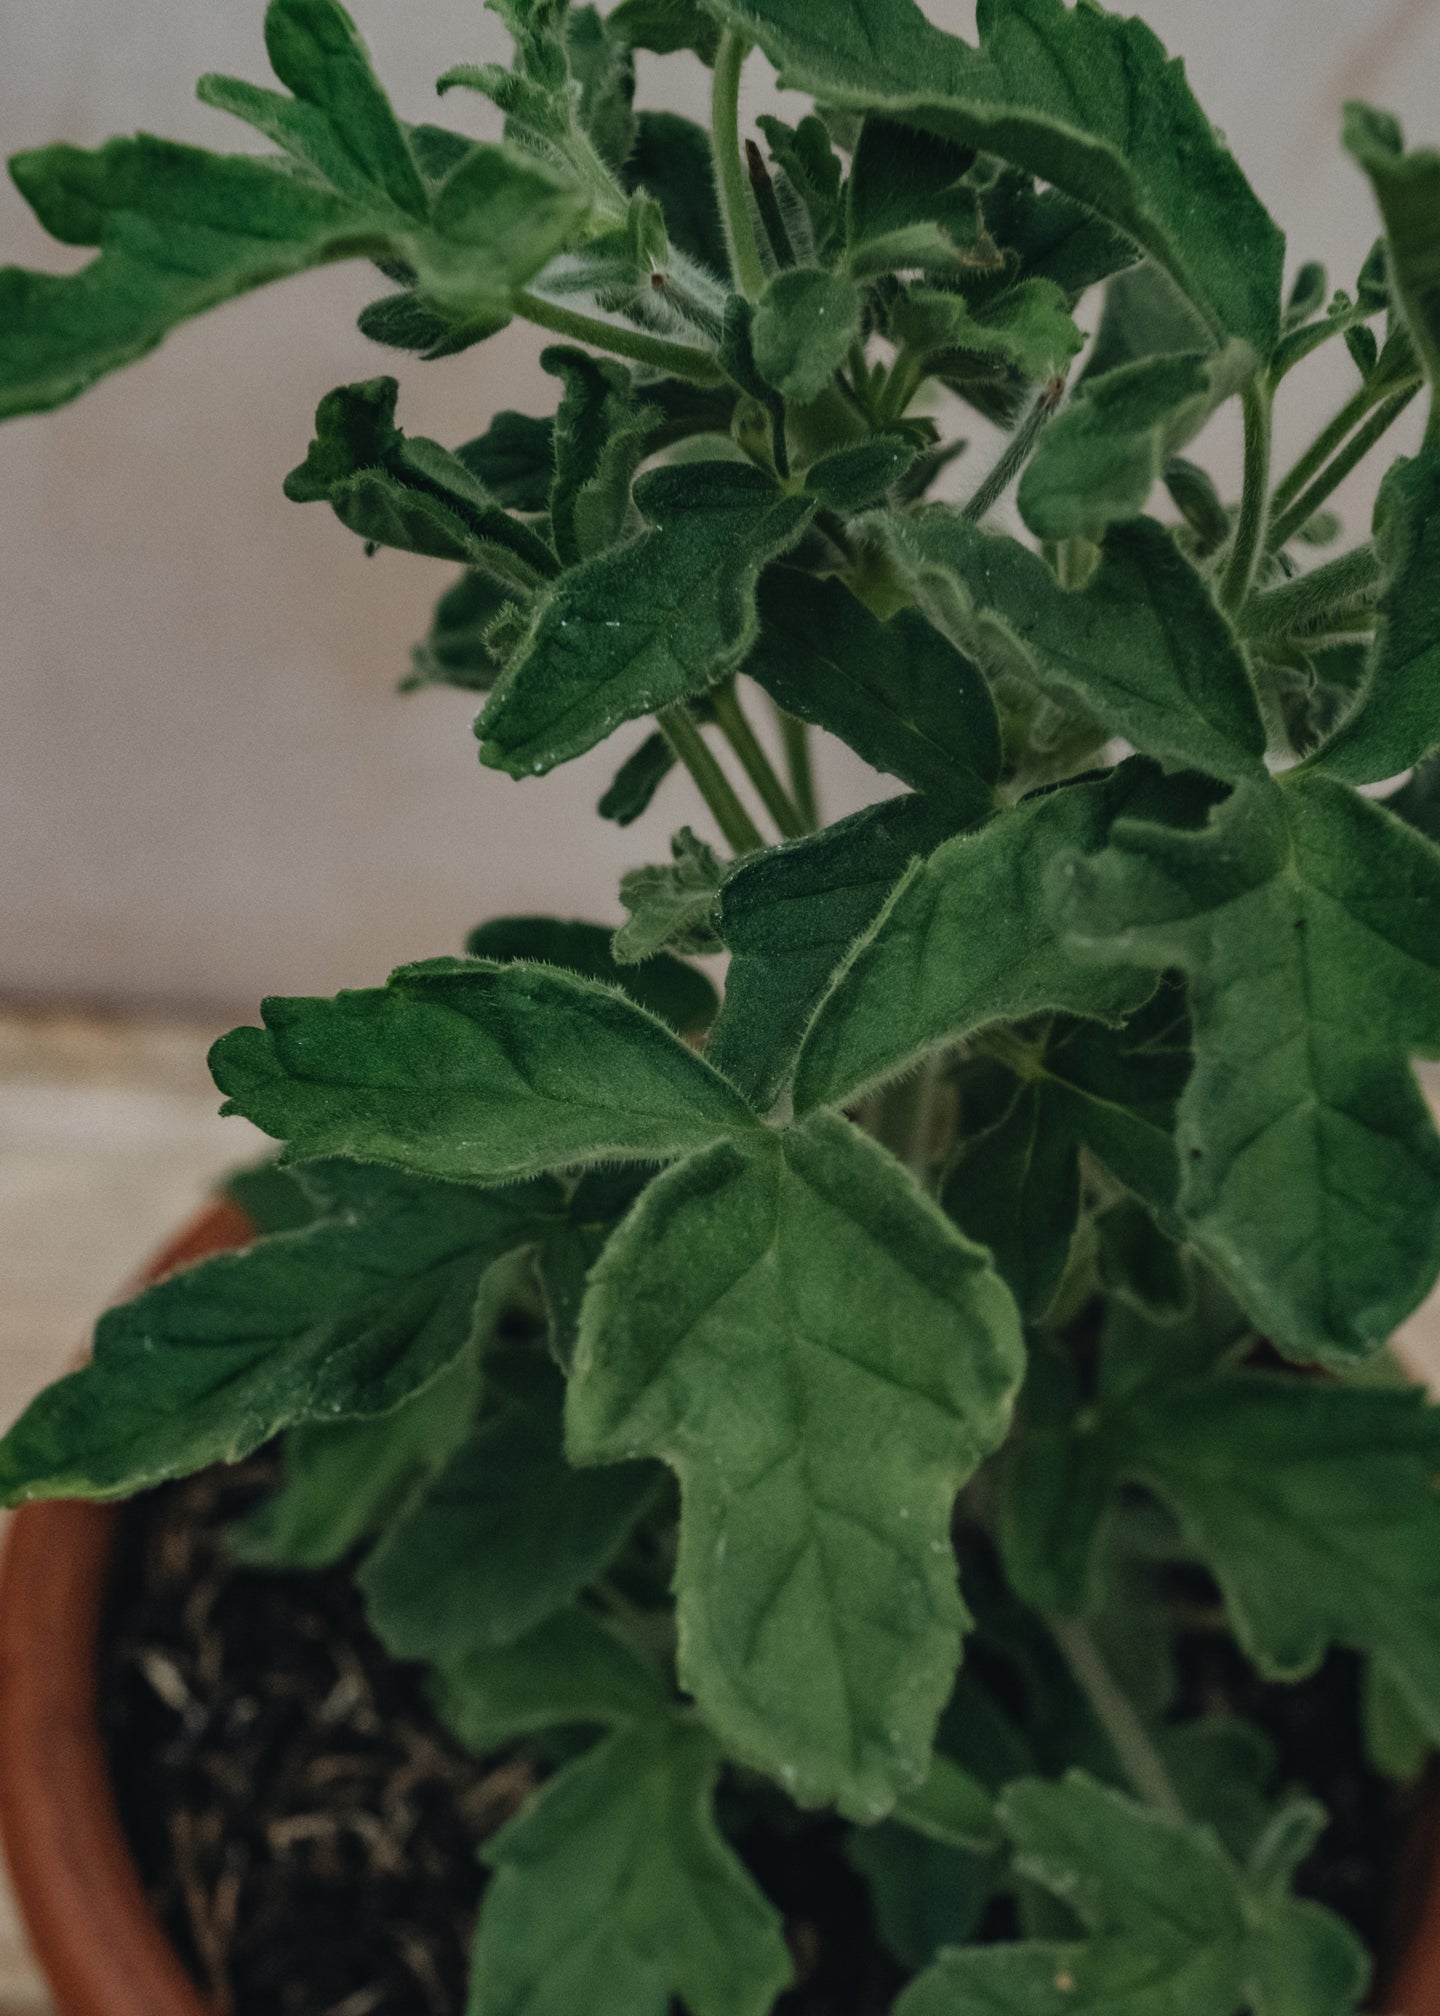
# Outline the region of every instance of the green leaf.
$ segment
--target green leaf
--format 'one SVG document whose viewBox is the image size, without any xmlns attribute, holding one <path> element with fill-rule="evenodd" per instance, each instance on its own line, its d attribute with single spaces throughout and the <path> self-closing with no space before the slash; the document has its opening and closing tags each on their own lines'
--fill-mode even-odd
<svg viewBox="0 0 1440 2016">
<path fill-rule="evenodd" d="M 14 181 L 47 230 L 66 244 L 97 246 L 100 255 L 74 275 L 54 276 L 11 266 L 0 271 L 0 415 L 45 409 L 74 397 L 100 377 L 148 353 L 177 323 L 257 286 L 339 258 L 362 257 L 392 260 L 415 274 L 424 300 L 445 317 L 500 326 L 515 294 L 577 230 L 590 207 L 591 195 L 535 159 L 501 146 L 473 145 L 433 192 L 422 184 L 407 140 L 372 76 L 348 18 L 334 0 L 272 0 L 266 27 L 273 55 L 297 95 L 291 100 L 219 79 L 206 85 L 209 98 L 255 120 L 308 166 L 299 174 L 283 161 L 219 155 L 142 135 L 88 151 L 62 144 L 19 155 L 10 163 Z"/>
<path fill-rule="evenodd" d="M 315 1225 L 209 1259 L 158 1284 L 100 1319 L 92 1361 L 41 1393 L 0 1443 L 0 1500 L 12 1503 L 43 1497 L 114 1498 L 221 1461 L 236 1461 L 294 1422 L 385 1415 L 442 1373 L 475 1337 L 487 1314 L 482 1285 L 494 1262 L 535 1238 L 564 1205 L 549 1183 L 488 1192 L 340 1166 L 323 1172 L 330 1209 Z"/>
<path fill-rule="evenodd" d="M 886 116 L 1011 161 L 1100 213 L 1149 252 L 1199 308 L 1217 338 L 1235 334 L 1266 358 L 1278 337 L 1284 240 L 1190 92 L 1180 63 L 1172 63 L 1147 25 L 1088 6 L 1068 8 L 1059 0 L 980 0 L 978 50 L 929 23 L 913 0 L 833 0 L 820 18 L 809 0 L 706 0 L 712 11 L 764 48 L 785 83 L 833 105 Z"/>
<path fill-rule="evenodd" d="M 943 1846 L 893 1821 L 854 1831 L 846 1843 L 846 1858 L 865 1880 L 879 1937 L 904 1967 L 915 1972 L 930 1965 L 942 1949 L 963 1944 L 977 1932 L 999 1875 L 996 1858 Z"/>
<path fill-rule="evenodd" d="M 1145 764 L 1131 763 L 1101 782 L 1080 783 L 1032 798 L 976 831 L 945 841 L 926 861 L 915 863 L 841 966 L 806 1032 L 795 1071 L 796 1111 L 849 1103 L 865 1090 L 903 1072 L 920 1058 L 992 1023 L 1059 1009 L 1098 1020 L 1117 1021 L 1147 996 L 1129 974 L 1078 959 L 1050 918 L 1045 865 L 1067 850 L 1096 850 L 1132 795 L 1153 789 L 1154 775 Z"/>
<path fill-rule="evenodd" d="M 1436 222 L 1440 207 L 1440 150 L 1424 149 L 1405 153 L 1401 126 L 1391 117 L 1356 102 L 1346 106 L 1344 141 L 1348 150 L 1369 176 L 1384 219 L 1390 289 L 1424 363 L 1434 398 L 1440 398 L 1440 232 Z M 1431 447 L 1440 446 L 1432 416 Z"/>
<path fill-rule="evenodd" d="M 303 1161 L 336 1154 L 484 1183 L 592 1161 L 664 1159 L 758 1124 L 738 1093 L 664 1025 L 614 990 L 546 965 L 444 959 L 399 969 L 384 989 L 345 992 L 334 998 L 274 998 L 261 1005 L 266 1027 L 236 1029 L 211 1052 L 211 1067 L 227 1106 L 290 1144 L 290 1158 Z"/>
<path fill-rule="evenodd" d="M 370 542 L 478 566 L 516 592 L 525 592 L 556 572 L 554 554 L 534 529 L 504 509 L 464 461 L 424 437 L 407 437 L 393 423 L 399 383 L 389 376 L 335 389 L 322 399 L 316 411 L 316 431 L 305 460 L 285 478 L 285 496 L 296 502 L 328 501 L 341 521 Z"/>
<path fill-rule="evenodd" d="M 918 794 L 877 803 L 824 831 L 740 863 L 728 874 L 720 893 L 718 929 L 731 955 L 721 1013 L 713 1029 L 708 1053 L 714 1064 L 762 1108 L 772 1105 L 792 1065 L 807 1023 L 831 978 L 913 860 L 928 853 L 954 829 L 942 806 Z"/>
<path fill-rule="evenodd" d="M 1315 1670 L 1332 1644 L 1371 1655 L 1432 1742 L 1440 1742 L 1440 1502 L 1434 1484 L 1440 1465 L 1440 1412 L 1417 1391 L 1344 1388 L 1277 1375 L 1247 1374 L 1150 1389 L 1124 1412 L 1114 1431 L 1117 1469 L 1161 1495 L 1216 1575 L 1239 1641 L 1269 1677 L 1293 1680 Z"/>
<path fill-rule="evenodd" d="M 1351 1929 L 1329 1912 L 1261 1882 L 1231 1862 L 1210 1830 L 1145 1809 L 1076 1771 L 1060 1782 L 1020 1781 L 1008 1788 L 1000 1809 L 1021 1874 L 1063 1901 L 1089 1933 L 1088 1939 L 979 1946 L 946 1954 L 900 1996 L 898 2016 L 1157 2016 L 1337 2016 L 1350 2016 L 1369 1982 L 1369 1961 Z"/>
<path fill-rule="evenodd" d="M 643 190 L 660 201 L 671 246 L 698 262 L 711 275 L 725 275 L 728 270 L 728 255 L 715 187 L 713 156 L 708 131 L 693 121 L 673 112 L 645 110 L 638 115 L 636 143 L 626 162 L 626 181 L 631 190 Z"/>
<path fill-rule="evenodd" d="M 912 443 L 900 435 L 883 434 L 827 453 L 812 463 L 805 473 L 805 489 L 829 509 L 848 514 L 879 504 L 896 484 L 903 480 L 917 460 L 917 451 Z"/>
<path fill-rule="evenodd" d="M 504 508 L 527 513 L 546 512 L 554 473 L 554 420 L 550 417 L 539 418 L 506 409 L 496 414 L 485 433 L 455 449 L 456 456 Z"/>
<path fill-rule="evenodd" d="M 1062 1107 L 1059 1111 L 1040 1081 L 1021 1085 L 1005 1114 L 986 1130 L 969 1138 L 946 1174 L 941 1191 L 942 1206 L 966 1235 L 988 1249 L 1026 1318 L 1039 1319 L 1051 1303 L 1063 1275 L 1080 1210 L 1079 1148 Z"/>
<path fill-rule="evenodd" d="M 1075 942 L 1113 958 L 1186 971 L 1194 1026 L 1195 1070 L 1179 1105 L 1180 1214 L 1257 1323 L 1286 1351 L 1302 1359 L 1342 1362 L 1369 1354 L 1427 1293 L 1440 1266 L 1440 1144 L 1409 1065 L 1411 1054 L 1440 1054 L 1440 963 L 1429 921 L 1440 905 L 1440 859 L 1433 847 L 1369 800 L 1319 775 L 1241 789 L 1214 812 L 1208 828 L 1188 831 L 1126 818 L 1112 830 L 1108 852 L 1056 871 Z"/>
<path fill-rule="evenodd" d="M 517 916 L 493 919 L 471 931 L 464 946 L 469 956 L 492 960 L 529 960 L 556 966 L 620 989 L 642 1007 L 684 1035 L 699 1033 L 712 1021 L 719 1005 L 715 988 L 704 973 L 665 953 L 636 964 L 621 965 L 611 951 L 612 932 L 606 926 L 535 916 Z"/>
<path fill-rule="evenodd" d="M 793 268 L 777 274 L 769 283 L 755 316 L 753 336 L 755 360 L 761 374 L 784 398 L 807 404 L 825 391 L 861 336 L 861 297 L 855 283 L 844 276 L 814 268 Z"/>
<path fill-rule="evenodd" d="M 541 367 L 564 383 L 564 393 L 554 425 L 555 474 L 549 500 L 552 537 L 563 565 L 572 566 L 612 543 L 626 527 L 632 478 L 645 450 L 647 426 L 654 413 L 636 413 L 631 396 L 631 375 L 623 365 L 559 344 L 541 352 Z"/>
<path fill-rule="evenodd" d="M 608 17 L 611 30 L 634 47 L 663 55 L 692 50 L 707 66 L 714 63 L 721 31 L 696 0 L 623 0 Z"/>
<path fill-rule="evenodd" d="M 655 1173 L 654 1168 L 629 1168 L 588 1171 L 574 1186 L 563 1221 L 549 1228 L 536 1256 L 536 1267 L 548 1321 L 550 1350 L 557 1363 L 568 1372 L 573 1363 L 580 1316 L 590 1271 L 614 1231 Z"/>
<path fill-rule="evenodd" d="M 498 619 L 513 605 L 513 589 L 490 572 L 469 569 L 438 599 L 426 638 L 411 649 L 411 671 L 401 683 L 401 691 L 412 692 L 433 685 L 444 685 L 467 691 L 488 693 L 500 673 L 501 657 L 491 641 Z"/>
<path fill-rule="evenodd" d="M 603 163 L 614 173 L 619 173 L 633 150 L 636 134 L 636 119 L 632 108 L 635 86 L 634 66 L 628 40 L 615 34 L 611 23 L 593 6 L 573 7 L 564 21 L 566 57 L 577 103 L 575 111 L 580 128 L 589 138 Z"/>
<path fill-rule="evenodd" d="M 741 662 L 755 637 L 754 587 L 761 568 L 795 541 L 814 507 L 803 499 L 782 497 L 761 471 L 731 462 L 706 462 L 653 470 L 635 485 L 635 502 L 650 524 L 639 536 L 568 571 L 540 603 L 530 633 L 516 653 L 477 725 L 483 762 L 517 776 L 541 773 L 595 745 L 619 725 L 704 691 Z"/>
<path fill-rule="evenodd" d="M 674 769 L 677 760 L 665 734 L 656 731 L 646 737 L 623 763 L 597 805 L 599 815 L 624 827 L 632 824 L 648 810 L 659 788 Z"/>
<path fill-rule="evenodd" d="M 579 1472 L 566 1463 L 562 1448 L 563 1377 L 549 1359 L 533 1349 L 490 1358 L 485 1373 L 492 1403 L 463 1442 L 388 1529 L 357 1575 L 371 1625 L 392 1655 L 445 1661 L 482 1647 L 513 1644 L 566 1608 L 607 1566 L 654 1495 L 656 1474 L 648 1464 Z"/>
<path fill-rule="evenodd" d="M 273 1153 L 228 1172 L 219 1187 L 221 1193 L 238 1207 L 257 1235 L 297 1230 L 313 1223 L 322 1212 L 319 1203 L 296 1173 L 280 1166 Z"/>
<path fill-rule="evenodd" d="M 467 2016 L 663 2016 L 681 1999 L 694 2016 L 766 2016 L 793 1973 L 778 1919 L 715 1825 L 712 1804 L 721 1755 L 700 1726 L 667 1718 L 610 1736 L 554 1779 L 483 1851 L 495 1873 L 484 1897 Z"/>
<path fill-rule="evenodd" d="M 1039 538 L 1059 540 L 1078 537 L 1100 542 L 1111 523 L 1140 516 L 1169 456 L 1182 447 L 1209 410 L 1210 375 L 1203 355 L 1185 354 L 1150 359 L 1114 371 L 1097 380 L 1046 428 L 1021 480 L 1017 502 L 1027 525 Z"/>
<path fill-rule="evenodd" d="M 467 1349 L 431 1383 L 389 1413 L 350 1421 L 316 1422 L 290 1429 L 284 1439 L 284 1476 L 278 1488 L 227 1534 L 231 1552 L 248 1565 L 297 1569 L 323 1568 L 339 1561 L 389 1523 L 423 1480 L 442 1465 L 465 1434 L 479 1399 L 481 1380 L 477 1353 Z"/>
<path fill-rule="evenodd" d="M 1188 356 L 1206 350 L 1206 324 L 1160 266 L 1147 260 L 1119 272 L 1106 287 L 1100 323 L 1078 381 L 1081 387 L 1128 366 L 1168 356 Z"/>
<path fill-rule="evenodd" d="M 927 360 L 930 369 L 944 376 L 963 376 L 963 358 L 977 358 L 1014 369 L 1023 379 L 1043 379 L 1064 371 L 1085 340 L 1070 315 L 1068 299 L 1053 282 L 1030 279 L 1004 292 L 992 303 L 972 308 L 960 294 L 914 288 L 901 298 L 889 310 L 889 331 L 894 339 Z"/>
<path fill-rule="evenodd" d="M 1053 188 L 1038 186 L 1034 178 L 1016 169 L 1001 166 L 982 190 L 985 223 L 998 246 L 1003 248 L 1007 269 L 1012 261 L 1020 281 L 1033 278 L 1051 280 L 1073 299 L 1136 261 L 1136 245 L 1096 215 L 1091 207 Z"/>
<path fill-rule="evenodd" d="M 913 608 L 882 622 L 841 583 L 778 567 L 765 575 L 759 591 L 760 637 L 744 668 L 784 710 L 837 735 L 874 767 L 954 804 L 961 816 L 979 820 L 992 808 L 1001 765 L 1000 729 L 988 686 L 980 670 Z"/>
<path fill-rule="evenodd" d="M 990 670 L 1015 672 L 1063 699 L 1078 702 L 1140 750 L 1171 766 L 1200 769 L 1229 782 L 1262 775 L 1266 738 L 1253 683 L 1233 633 L 1201 579 L 1163 528 L 1147 518 L 1112 527 L 1096 571 L 1080 591 L 1062 590 L 1041 557 L 1014 539 L 987 533 L 942 506 L 905 518 L 876 519 L 934 623 Z"/>
<path fill-rule="evenodd" d="M 622 904 L 630 914 L 627 922 L 613 935 L 612 950 L 617 964 L 626 967 L 653 957 L 664 947 L 703 953 L 720 949 L 711 921 L 725 868 L 715 851 L 685 826 L 671 839 L 672 862 L 628 871 L 622 878 L 619 890 Z"/>
<path fill-rule="evenodd" d="M 265 44 L 274 75 L 294 96 L 289 98 L 221 76 L 204 76 L 196 89 L 201 101 L 244 118 L 343 193 L 364 199 L 382 195 L 400 211 L 422 219 L 428 208 L 427 191 L 405 132 L 371 70 L 367 52 L 347 14 L 332 0 L 272 0 L 265 17 Z"/>
<path fill-rule="evenodd" d="M 817 252 L 826 250 L 841 221 L 844 169 L 823 119 L 811 112 L 793 128 L 772 115 L 760 115 L 757 122 L 770 147 L 772 157 L 795 196 L 808 223 L 812 246 Z"/>
<path fill-rule="evenodd" d="M 1383 481 L 1375 509 L 1374 534 L 1384 573 L 1375 640 L 1362 686 L 1348 715 L 1312 760 L 1331 774 L 1359 784 L 1394 778 L 1440 746 L 1440 544 L 1440 448 L 1426 448 L 1417 458 L 1397 460 Z"/>
<path fill-rule="evenodd" d="M 974 150 L 871 116 L 862 125 L 846 190 L 846 265 L 857 277 L 920 267 L 955 278 L 968 259 L 979 265 L 1000 258 L 985 228 L 979 191 L 961 180 L 974 162 Z"/>
<path fill-rule="evenodd" d="M 798 1800 L 877 1819 L 928 1773 L 934 1725 L 952 1684 L 964 1614 L 956 1589 L 948 1526 L 957 1489 L 1004 1433 L 1021 1360 L 1015 1307 L 978 1250 L 962 1239 L 887 1154 L 842 1120 L 822 1115 L 807 1126 L 698 1154 L 650 1185 L 592 1273 L 568 1400 L 568 1447 L 578 1461 L 604 1461 L 657 1453 L 680 1474 L 683 1503 L 677 1579 L 681 1679 L 730 1751 L 778 1777 Z"/>
<path fill-rule="evenodd" d="M 496 1750 L 517 1738 L 559 1728 L 653 1722 L 669 1707 L 669 1689 L 646 1663 L 592 1612 L 578 1607 L 562 1611 L 513 1645 L 476 1648 L 432 1666 L 428 1689 L 440 1714 L 459 1739 L 480 1756 Z"/>
</svg>

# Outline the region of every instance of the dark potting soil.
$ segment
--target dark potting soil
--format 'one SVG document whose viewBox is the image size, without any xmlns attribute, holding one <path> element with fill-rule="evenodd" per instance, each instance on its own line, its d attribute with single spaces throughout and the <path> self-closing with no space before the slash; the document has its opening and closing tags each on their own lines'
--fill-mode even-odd
<svg viewBox="0 0 1440 2016">
<path fill-rule="evenodd" d="M 536 1785 L 539 1767 L 522 1746 L 481 1761 L 457 1746 L 427 1704 L 421 1668 L 390 1659 L 369 1630 L 345 1570 L 298 1574 L 245 1570 L 228 1557 L 222 1533 L 274 1480 L 273 1462 L 264 1456 L 154 1492 L 127 1509 L 105 1640 L 102 1713 L 121 1816 L 156 1908 L 198 1984 L 226 2016 L 461 2016 L 473 1925 L 486 1878 L 476 1853 Z M 1334 1818 L 1303 1879 L 1306 1892 L 1347 1916 L 1374 1947 L 1387 1933 L 1401 1823 L 1392 1789 L 1365 1764 L 1358 1736 L 1356 1663 L 1339 1656 L 1299 1688 L 1266 1688 L 1226 1640 L 1187 1639 L 1182 1663 L 1187 1711 L 1224 1707 L 1257 1720 L 1277 1744 L 1282 1782 L 1308 1784 Z M 749 1826 L 737 1846 L 783 1914 L 800 1984 L 781 1999 L 776 2016 L 885 2016 L 904 1977 L 877 1941 L 865 1888 L 843 1857 L 841 1827 L 825 1818 Z"/>
</svg>

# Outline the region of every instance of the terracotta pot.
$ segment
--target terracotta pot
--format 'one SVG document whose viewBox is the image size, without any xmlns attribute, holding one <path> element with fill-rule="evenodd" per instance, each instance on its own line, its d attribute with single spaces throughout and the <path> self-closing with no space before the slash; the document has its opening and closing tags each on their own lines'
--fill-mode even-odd
<svg viewBox="0 0 1440 2016">
<path fill-rule="evenodd" d="M 98 1644 L 119 1512 L 113 1507 L 60 1500 L 27 1507 L 13 1516 L 0 1569 L 0 1836 L 24 1923 L 60 2016 L 215 2016 L 177 1958 L 149 1906 L 116 1810 L 97 1715 Z M 1401 1903 L 1402 1959 L 1386 1978 L 1383 2006 L 1409 2016 L 1440 2016 L 1440 1802 L 1432 1800 L 1409 1857 L 1413 1894 Z M 143 1277 L 151 1281 L 209 1254 L 245 1243 L 253 1229 L 234 1205 L 216 1204 L 159 1256 Z"/>
</svg>

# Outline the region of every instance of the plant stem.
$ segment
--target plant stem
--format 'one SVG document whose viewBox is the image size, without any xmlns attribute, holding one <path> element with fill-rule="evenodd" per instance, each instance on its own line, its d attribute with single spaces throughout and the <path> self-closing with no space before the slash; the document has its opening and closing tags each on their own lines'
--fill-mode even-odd
<svg viewBox="0 0 1440 2016">
<path fill-rule="evenodd" d="M 1178 1820 L 1186 1816 L 1160 1755 L 1132 1703 L 1115 1682 L 1087 1626 L 1076 1618 L 1049 1617 L 1049 1628 L 1111 1744 L 1135 1792 L 1158 1811 Z"/>
<path fill-rule="evenodd" d="M 700 349 L 655 336 L 630 326 L 574 310 L 522 289 L 514 296 L 518 313 L 541 328 L 600 348 L 698 384 L 719 384 L 724 376 L 713 356 Z"/>
<path fill-rule="evenodd" d="M 1287 510 L 1272 521 L 1267 542 L 1269 552 L 1278 551 L 1301 529 L 1407 408 L 1421 388 L 1417 381 L 1384 401 L 1368 422 L 1334 458 Z"/>
<path fill-rule="evenodd" d="M 1285 511 L 1350 433 L 1368 414 L 1376 400 L 1368 385 L 1362 385 L 1357 392 L 1336 415 L 1275 488 L 1272 497 L 1272 511 L 1277 516 Z"/>
<path fill-rule="evenodd" d="M 766 280 L 750 208 L 749 180 L 741 149 L 739 134 L 739 92 L 741 73 L 751 45 L 731 29 L 722 36 L 715 63 L 712 102 L 712 133 L 721 213 L 734 281 L 739 292 L 752 301 L 758 300 Z"/>
<path fill-rule="evenodd" d="M 1245 441 L 1243 488 L 1240 512 L 1220 591 L 1221 606 L 1230 612 L 1240 609 L 1249 594 L 1263 547 L 1269 508 L 1269 484 L 1272 432 L 1271 420 L 1272 398 L 1268 385 L 1257 377 L 1244 389 L 1243 398 Z"/>
<path fill-rule="evenodd" d="M 671 749 L 690 774 L 730 846 L 740 855 L 763 848 L 763 838 L 707 745 L 683 702 L 660 711 L 655 718 Z"/>
<path fill-rule="evenodd" d="M 1261 641 L 1294 636 L 1306 636 L 1331 629 L 1336 621 L 1372 610 L 1383 580 L 1380 560 L 1374 545 L 1367 543 L 1275 588 L 1252 597 L 1245 610 L 1241 627 L 1246 637 Z"/>
<path fill-rule="evenodd" d="M 711 699 L 715 720 L 783 837 L 798 838 L 805 830 L 803 821 L 753 730 L 731 682 L 712 691 Z"/>
<path fill-rule="evenodd" d="M 1062 380 L 1059 391 L 1048 385 L 1036 398 L 1029 411 L 1018 423 L 999 459 L 977 490 L 963 507 L 962 516 L 974 523 L 982 522 L 1003 496 L 1029 459 L 1044 427 L 1057 409 L 1063 389 Z"/>
<path fill-rule="evenodd" d="M 808 724 L 777 706 L 776 710 L 784 742 L 792 794 L 796 806 L 809 831 L 815 831 L 821 824 L 813 769 Z"/>
</svg>

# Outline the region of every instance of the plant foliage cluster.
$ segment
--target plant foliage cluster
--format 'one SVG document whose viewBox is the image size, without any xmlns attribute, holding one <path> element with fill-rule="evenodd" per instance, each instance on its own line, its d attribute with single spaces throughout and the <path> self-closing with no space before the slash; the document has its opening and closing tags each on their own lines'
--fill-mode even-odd
<svg viewBox="0 0 1440 2016">
<path fill-rule="evenodd" d="M 514 38 L 513 67 L 457 67 L 440 84 L 500 108 L 501 141 L 398 116 L 337 0 L 270 0 L 265 37 L 279 90 L 210 76 L 200 96 L 260 130 L 270 152 L 220 155 L 143 136 L 18 156 L 13 177 L 49 232 L 96 255 L 70 276 L 0 272 L 0 411 L 53 407 L 153 347 L 174 324 L 258 284 L 340 257 L 372 261 L 388 286 L 360 320 L 375 341 L 431 360 L 464 354 L 515 317 L 550 332 L 555 415 L 505 413 L 454 450 L 404 430 L 391 376 L 331 391 L 286 488 L 366 541 L 456 563 L 411 678 L 479 692 L 481 762 L 523 781 L 649 719 L 599 810 L 628 824 L 688 768 L 708 816 L 622 885 L 623 926 L 508 918 L 367 992 L 275 1001 L 213 1052 L 228 1106 L 283 1142 L 285 1166 L 241 1187 L 263 1237 L 164 1281 L 101 1320 L 92 1363 L 43 1394 L 0 1446 L 3 1496 L 120 1496 L 285 1435 L 286 1484 L 236 1540 L 252 1560 L 303 1567 L 353 1556 L 376 1630 L 397 1653 L 428 1661 L 443 1712 L 482 1751 L 527 1738 L 552 1767 L 542 1791 L 490 1847 L 470 2016 L 765 2016 L 794 1973 L 779 1920 L 733 1848 L 737 1814 L 835 1808 L 908 1985 L 899 2015 L 1344 2016 L 1366 1991 L 1369 1962 L 1350 1929 L 1294 1889 L 1326 1816 L 1280 1783 L 1259 1732 L 1228 1717 L 1174 1715 L 1176 1588 L 1202 1588 L 1263 1676 L 1294 1681 L 1342 1646 L 1364 1661 L 1368 1742 L 1400 1777 L 1440 1738 L 1440 1419 L 1384 1355 L 1440 1268 L 1440 1146 L 1412 1070 L 1440 1041 L 1440 153 L 1408 152 L 1392 119 L 1352 106 L 1345 144 L 1374 187 L 1384 236 L 1348 291 L 1308 264 L 1283 287 L 1284 240 L 1149 29 L 1083 0 L 981 0 L 975 47 L 900 0 L 491 0 Z M 1354 396 L 1293 469 L 1272 471 L 1270 409 L 1293 370 L 1335 342 L 1354 360 Z M 1431 405 L 1423 445 L 1384 476 L 1371 539 L 1332 555 L 1331 491 L 1415 398 Z M 713 72 L 712 128 L 635 104 L 636 54 L 685 51 Z M 868 810 L 820 823 L 810 730 L 840 738 L 888 780 Z M 1184 450 L 1220 408 L 1245 425 L 1244 491 L 1230 502 Z M 740 68 L 754 48 L 816 108 L 740 130 Z M 1005 431 L 989 459 L 937 424 L 966 412 Z M 724 1001 L 691 956 L 727 951 Z M 1012 484 L 1023 535 L 992 522 Z"/>
</svg>

